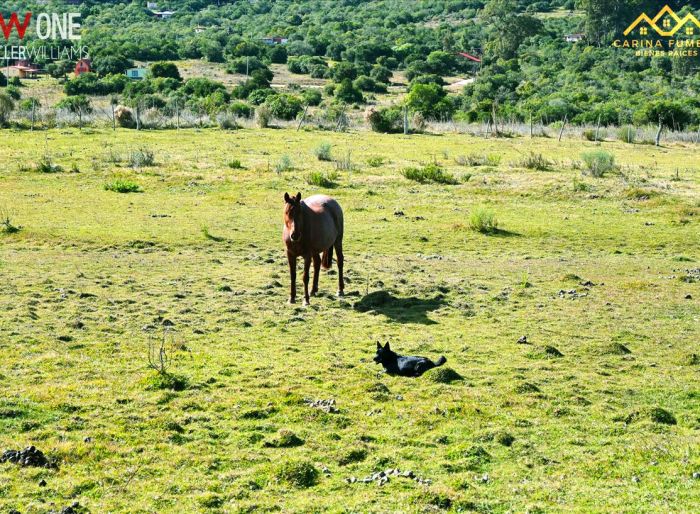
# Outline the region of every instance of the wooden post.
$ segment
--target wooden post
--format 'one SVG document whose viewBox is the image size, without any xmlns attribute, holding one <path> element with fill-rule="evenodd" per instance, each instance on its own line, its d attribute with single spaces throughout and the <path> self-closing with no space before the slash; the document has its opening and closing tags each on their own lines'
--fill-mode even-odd
<svg viewBox="0 0 700 514">
<path fill-rule="evenodd" d="M 662 130 L 662 123 L 661 116 L 659 116 L 659 121 L 657 133 L 655 139 L 655 146 L 659 147 L 660 145 L 660 141 Z"/>
<path fill-rule="evenodd" d="M 530 112 L 530 138 L 533 138 L 533 119 L 532 112 Z"/>
<path fill-rule="evenodd" d="M 116 123 L 115 106 L 114 102 L 110 102 L 112 113 L 112 119 L 113 127 L 113 131 L 116 131 Z"/>
<path fill-rule="evenodd" d="M 495 103 L 493 103 L 492 106 L 492 111 L 493 127 L 495 136 L 498 137 L 499 135 L 498 125 L 497 123 L 496 110 Z"/>
<path fill-rule="evenodd" d="M 140 130 L 140 102 L 137 101 L 136 106 L 136 118 L 137 130 Z"/>
<path fill-rule="evenodd" d="M 31 124 L 31 130 L 32 132 L 34 128 L 35 114 L 36 101 L 33 97 L 32 100 L 32 105 Z"/>
<path fill-rule="evenodd" d="M 179 101 L 177 100 L 175 101 L 176 111 L 176 130 L 179 130 L 180 116 L 179 105 Z"/>
<path fill-rule="evenodd" d="M 297 127 L 297 131 L 299 131 L 303 123 L 304 123 L 308 108 L 309 107 L 308 104 L 306 105 L 301 118 Z"/>
<path fill-rule="evenodd" d="M 595 142 L 598 142 L 599 130 L 601 118 L 601 115 L 599 114 L 597 121 L 596 129 L 595 134 Z"/>
<path fill-rule="evenodd" d="M 567 115 L 566 114 L 561 128 L 559 133 L 558 140 L 560 142 L 562 138 L 563 132 L 567 123 Z"/>
<path fill-rule="evenodd" d="M 407 136 L 409 127 L 408 126 L 408 111 L 407 106 L 404 105 L 403 110 L 403 132 L 405 136 L 406 134 Z"/>
</svg>

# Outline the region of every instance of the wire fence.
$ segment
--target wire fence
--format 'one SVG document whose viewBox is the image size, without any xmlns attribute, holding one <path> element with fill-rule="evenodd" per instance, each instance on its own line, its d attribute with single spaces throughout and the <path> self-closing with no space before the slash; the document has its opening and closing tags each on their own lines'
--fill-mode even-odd
<svg viewBox="0 0 700 514">
<path fill-rule="evenodd" d="M 89 111 L 77 112 L 67 109 L 40 107 L 15 111 L 10 119 L 16 128 L 30 130 L 68 127 L 149 130 L 169 130 L 217 127 L 223 129 L 250 128 L 262 127 L 256 116 L 246 117 L 224 112 L 215 114 L 187 109 L 176 110 L 155 108 L 136 109 L 106 104 L 92 106 Z M 420 121 L 408 120 L 407 133 L 454 133 L 486 138 L 501 137 L 524 137 L 560 139 L 576 139 L 596 142 L 617 141 L 645 144 L 655 144 L 658 138 L 660 143 L 700 144 L 700 127 L 697 131 L 661 129 L 654 125 L 636 126 L 613 126 L 575 125 L 557 122 L 551 124 L 537 123 L 530 124 L 517 121 L 503 121 L 494 126 L 490 121 L 483 123 L 473 123 L 457 121 Z M 293 120 L 269 119 L 262 126 L 270 125 L 283 128 L 328 130 L 333 131 L 370 131 L 371 127 L 361 112 L 318 109 L 304 114 Z M 129 111 L 128 124 L 119 116 L 120 112 Z"/>
</svg>

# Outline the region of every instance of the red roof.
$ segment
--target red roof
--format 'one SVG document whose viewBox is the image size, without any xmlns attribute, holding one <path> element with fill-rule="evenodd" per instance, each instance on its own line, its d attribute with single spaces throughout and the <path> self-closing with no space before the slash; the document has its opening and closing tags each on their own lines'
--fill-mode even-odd
<svg viewBox="0 0 700 514">
<path fill-rule="evenodd" d="M 481 63 L 481 59 L 479 58 L 464 52 L 458 52 L 458 54 L 464 57 L 473 61 Z"/>
</svg>

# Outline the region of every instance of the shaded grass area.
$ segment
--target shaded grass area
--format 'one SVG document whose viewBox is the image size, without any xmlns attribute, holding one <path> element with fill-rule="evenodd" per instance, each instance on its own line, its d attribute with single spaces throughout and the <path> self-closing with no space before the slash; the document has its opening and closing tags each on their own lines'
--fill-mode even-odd
<svg viewBox="0 0 700 514">
<path fill-rule="evenodd" d="M 171 133 L 97 132 L 79 137 L 62 131 L 26 135 L 25 145 L 10 144 L 15 133 L 0 131 L 7 152 L 0 156 L 0 200 L 22 231 L 0 235 L 0 451 L 34 445 L 59 463 L 56 470 L 0 464 L 0 509 L 42 512 L 78 501 L 92 512 L 395 511 L 473 510 L 478 512 L 533 511 L 692 511 L 700 499 L 693 473 L 699 471 L 698 336 L 698 176 L 687 172 L 676 182 L 674 162 L 690 162 L 697 148 L 636 148 L 606 143 L 623 176 L 585 177 L 592 191 L 575 191 L 570 185 L 582 172 L 569 158 L 595 147 L 591 144 L 517 139 L 486 141 L 457 136 L 397 136 L 241 130 L 234 133 L 181 131 L 176 142 Z M 287 267 L 280 236 L 283 191 L 320 192 L 306 182 L 310 172 L 331 173 L 334 163 L 317 160 L 313 150 L 323 140 L 341 155 L 351 150 L 361 168 L 339 173 L 333 193 L 345 210 L 346 298 L 336 299 L 337 269 L 321 275 L 320 294 L 307 309 L 287 305 Z M 478 165 L 469 181 L 456 185 L 408 182 L 400 171 L 436 157 L 447 173 L 461 173 L 465 142 L 481 155 L 499 155 L 504 164 L 534 152 L 551 163 L 546 171 Z M 447 366 L 416 380 L 385 376 L 372 361 L 376 339 L 388 340 L 398 353 L 448 357 Z M 147 368 L 149 335 L 167 326 L 177 335 L 166 378 Z M 24 173 L 14 165 L 43 154 L 47 136 L 53 162 L 68 169 L 75 160 L 81 174 Z M 495 213 L 499 228 L 519 237 L 496 237 L 469 229 L 469 215 L 480 205 Z M 109 149 L 124 155 L 137 148 L 152 152 L 155 165 L 137 170 L 108 159 Z M 411 471 L 430 484 L 393 476 L 385 485 L 345 481 L 392 468 Z M 119 195 L 102 188 L 115 175 L 142 185 L 142 194 Z M 295 167 L 277 175 L 274 166 L 286 154 Z M 240 170 L 227 166 L 233 158 L 241 160 Z"/>
</svg>

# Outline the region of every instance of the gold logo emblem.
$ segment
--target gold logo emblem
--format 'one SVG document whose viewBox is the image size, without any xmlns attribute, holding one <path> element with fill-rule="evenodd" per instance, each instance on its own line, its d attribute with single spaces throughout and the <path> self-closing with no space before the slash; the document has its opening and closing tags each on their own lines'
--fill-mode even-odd
<svg viewBox="0 0 700 514">
<path fill-rule="evenodd" d="M 666 4 L 652 20 L 646 13 L 642 13 L 623 33 L 626 36 L 638 28 L 639 35 L 644 36 L 649 35 L 649 29 L 654 30 L 659 36 L 669 37 L 673 36 L 683 29 L 682 34 L 689 36 L 700 34 L 700 22 L 691 12 L 681 18 Z"/>
</svg>

